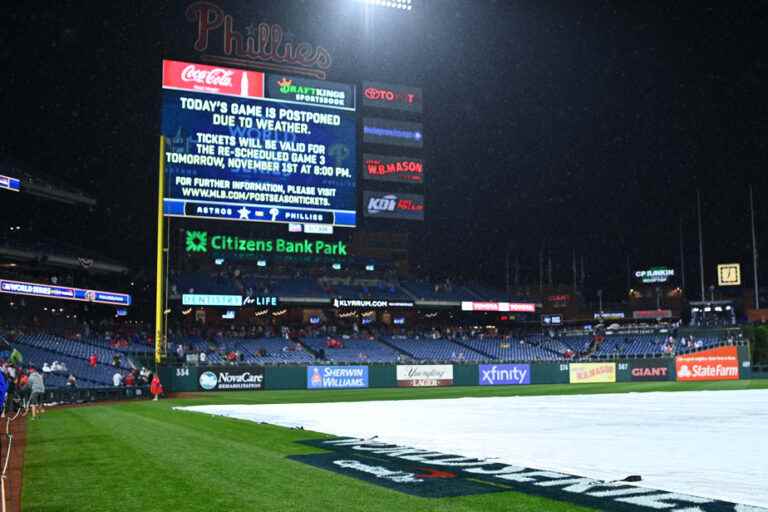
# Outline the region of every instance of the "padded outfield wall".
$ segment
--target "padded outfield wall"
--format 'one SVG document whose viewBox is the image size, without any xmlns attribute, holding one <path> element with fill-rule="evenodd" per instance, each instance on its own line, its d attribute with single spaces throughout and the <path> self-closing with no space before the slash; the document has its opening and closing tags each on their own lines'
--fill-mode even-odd
<svg viewBox="0 0 768 512">
<path fill-rule="evenodd" d="M 748 346 L 725 346 L 673 357 L 609 361 L 461 364 L 434 364 L 320 365 L 262 366 L 232 365 L 189 367 L 166 367 L 161 369 L 161 377 L 167 389 L 173 392 L 194 392 L 201 391 L 307 389 L 314 390 L 406 387 L 474 386 L 601 383 L 643 381 L 695 381 L 748 379 L 752 377 Z"/>
</svg>

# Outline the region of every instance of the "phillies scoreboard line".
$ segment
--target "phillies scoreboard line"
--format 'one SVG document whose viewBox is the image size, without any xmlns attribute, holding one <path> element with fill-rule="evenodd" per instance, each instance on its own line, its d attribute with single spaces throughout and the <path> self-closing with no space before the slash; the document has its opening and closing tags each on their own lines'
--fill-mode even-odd
<svg viewBox="0 0 768 512">
<path fill-rule="evenodd" d="M 358 224 L 358 133 L 362 132 L 362 141 L 367 149 L 373 145 L 377 153 L 364 153 L 362 178 L 367 182 L 423 184 L 424 164 L 420 158 L 397 155 L 399 147 L 407 154 L 423 145 L 421 123 L 375 117 L 362 117 L 362 130 L 358 129 L 358 102 L 356 86 L 280 74 L 169 60 L 163 60 L 161 133 L 165 141 L 163 159 L 165 174 L 163 209 L 166 216 L 222 220 L 353 227 Z M 365 189 L 363 207 L 365 216 L 389 219 L 423 220 L 424 195 Z M 362 107 L 421 113 L 422 93 L 418 88 L 363 82 Z"/>
</svg>

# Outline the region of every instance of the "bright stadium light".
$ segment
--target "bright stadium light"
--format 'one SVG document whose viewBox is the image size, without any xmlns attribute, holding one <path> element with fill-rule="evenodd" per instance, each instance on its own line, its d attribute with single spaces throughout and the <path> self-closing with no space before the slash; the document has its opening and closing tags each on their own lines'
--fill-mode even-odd
<svg viewBox="0 0 768 512">
<path fill-rule="evenodd" d="M 411 11 L 413 6 L 412 4 L 412 0 L 356 0 L 356 1 L 375 6 L 384 7 L 402 10 L 407 11 Z"/>
</svg>

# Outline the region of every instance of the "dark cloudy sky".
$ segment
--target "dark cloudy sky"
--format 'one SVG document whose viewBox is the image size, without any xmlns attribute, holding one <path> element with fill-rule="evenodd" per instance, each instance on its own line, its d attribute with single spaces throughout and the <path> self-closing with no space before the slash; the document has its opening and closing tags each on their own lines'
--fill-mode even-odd
<svg viewBox="0 0 768 512">
<path fill-rule="evenodd" d="M 434 274 L 455 274 L 503 284 L 505 247 L 521 260 L 524 280 L 536 281 L 537 257 L 543 245 L 553 254 L 556 280 L 569 281 L 572 251 L 585 258 L 591 288 L 622 294 L 627 256 L 633 267 L 659 264 L 679 267 L 679 221 L 683 218 L 688 280 L 696 282 L 695 191 L 700 187 L 704 206 L 705 263 L 708 283 L 714 276 L 714 264 L 726 260 L 750 264 L 747 185 L 754 185 L 761 227 L 768 215 L 764 172 L 768 158 L 765 35 L 768 31 L 768 2 L 685 2 L 424 0 L 411 15 L 370 8 L 367 16 L 353 0 L 261 1 L 222 3 L 241 20 L 274 21 L 289 27 L 298 38 L 328 47 L 335 59 L 328 79 L 343 81 L 370 79 L 423 86 L 425 93 L 425 140 L 427 219 L 422 226 L 398 225 L 423 241 L 416 259 Z M 160 62 L 163 56 L 191 58 L 191 24 L 182 16 L 187 2 L 56 2 L 13 3 L 0 14 L 0 63 L 3 69 L 0 92 L 3 115 L 0 157 L 76 185 L 100 200 L 94 214 L 0 196 L 0 211 L 6 223 L 28 220 L 34 234 L 63 237 L 137 267 L 151 262 L 159 105 Z"/>
</svg>

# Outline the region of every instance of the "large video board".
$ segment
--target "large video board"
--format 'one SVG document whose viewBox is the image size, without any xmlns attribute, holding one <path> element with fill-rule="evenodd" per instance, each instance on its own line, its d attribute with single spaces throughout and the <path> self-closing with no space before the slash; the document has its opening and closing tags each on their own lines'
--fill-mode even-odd
<svg viewBox="0 0 768 512">
<path fill-rule="evenodd" d="M 339 226 L 356 226 L 356 100 L 354 86 L 260 72 L 166 60 L 163 65 L 162 134 L 166 140 L 164 156 L 165 176 L 164 215 L 242 221 L 333 224 Z"/>
</svg>

